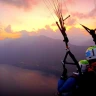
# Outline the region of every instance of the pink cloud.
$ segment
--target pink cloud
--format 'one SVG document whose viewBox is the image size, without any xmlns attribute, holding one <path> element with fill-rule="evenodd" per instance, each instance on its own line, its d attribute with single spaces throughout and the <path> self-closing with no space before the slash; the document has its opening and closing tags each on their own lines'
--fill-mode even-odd
<svg viewBox="0 0 96 96">
<path fill-rule="evenodd" d="M 91 18 L 93 19 L 96 18 L 96 1 L 94 0 L 95 2 L 91 1 L 90 2 L 88 0 L 85 0 L 84 2 L 78 0 L 65 0 L 65 2 L 63 2 L 63 8 L 64 8 L 64 11 L 63 12 L 64 12 L 64 16 L 66 13 L 71 15 L 74 16 L 74 17 L 79 18 L 79 19 L 82 18 L 82 19 Z M 85 5 L 86 4 L 89 11 L 91 9 L 91 11 L 88 12 L 88 13 L 84 13 L 83 11 L 79 12 L 80 10 L 78 8 L 79 8 L 79 6 L 82 6 L 81 4 L 83 4 L 84 3 L 83 7 L 80 8 L 82 10 L 84 9 L 85 10 L 84 8 L 83 8 Z M 76 8 L 79 10 L 74 12 L 75 11 L 71 12 L 72 10 L 75 10 Z M 73 9 L 71 10 L 71 9 Z M 95 4 L 94 4 L 95 3 Z M 77 6 L 77 7 L 76 7 Z M 94 8 L 93 7 L 94 7 Z M 93 9 L 92 8 L 93 8 Z M 70 9 L 70 10 L 69 10 Z M 65 11 L 66 10 L 66 11 Z"/>
<path fill-rule="evenodd" d="M 73 13 L 70 13 L 75 17 L 76 17 L 80 19 L 80 18 L 84 19 L 91 18 L 95 18 L 96 16 L 96 8 L 94 8 L 94 9 L 90 11 L 90 12 L 86 14 L 77 12 Z"/>
<path fill-rule="evenodd" d="M 5 29 L 6 32 L 11 33 L 12 32 L 11 25 L 8 25 Z"/>
<path fill-rule="evenodd" d="M 90 11 L 88 15 L 90 17 L 94 17 L 92 18 L 96 17 L 96 7 L 94 8 Z"/>
<path fill-rule="evenodd" d="M 1 3 L 14 6 L 18 8 L 21 8 L 28 9 L 34 5 L 38 4 L 38 1 L 36 0 L 0 0 Z"/>
<path fill-rule="evenodd" d="M 76 19 L 69 17 L 71 18 L 68 18 L 65 22 L 65 23 L 67 26 L 71 26 L 71 27 L 75 25 L 76 23 Z"/>
<path fill-rule="evenodd" d="M 78 0 L 66 0 L 65 3 L 67 4 L 71 4 L 69 5 L 74 4 L 76 4 L 74 3 Z"/>
<path fill-rule="evenodd" d="M 87 15 L 86 15 L 82 13 L 76 12 L 71 14 L 74 15 L 72 16 L 79 18 L 86 18 Z"/>
</svg>

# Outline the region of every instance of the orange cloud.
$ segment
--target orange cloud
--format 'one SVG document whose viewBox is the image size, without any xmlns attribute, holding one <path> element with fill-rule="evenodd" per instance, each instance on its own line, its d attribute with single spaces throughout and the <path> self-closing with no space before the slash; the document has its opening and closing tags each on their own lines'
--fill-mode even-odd
<svg viewBox="0 0 96 96">
<path fill-rule="evenodd" d="M 19 32 L 13 32 L 11 28 L 11 25 L 9 25 L 5 28 L 1 28 L 0 33 L 0 40 L 3 40 L 7 38 L 13 38 L 11 39 L 16 38 L 20 38 L 21 37 L 21 33 Z"/>
<path fill-rule="evenodd" d="M 17 32 L 18 33 L 12 33 L 2 32 L 1 30 L 0 36 L 0 40 L 2 40 L 8 38 L 12 38 L 12 39 L 16 38 L 20 38 L 21 36 L 21 34 Z"/>
<path fill-rule="evenodd" d="M 30 31 L 22 30 L 18 32 L 14 32 L 11 28 L 11 25 L 9 25 L 5 28 L 3 29 L 5 30 L 1 30 L 0 35 L 0 40 L 2 40 L 8 38 L 13 38 L 11 39 L 18 38 L 28 38 L 30 36 L 38 36 L 43 35 L 51 38 L 58 39 L 63 39 L 63 37 L 57 26 L 54 24 L 56 23 L 52 24 L 51 26 L 47 25 L 46 24 L 45 28 L 40 29 L 32 31 Z M 79 42 L 78 43 L 78 44 L 82 43 L 82 42 L 87 40 L 91 38 L 91 36 L 81 27 L 77 27 L 76 29 L 75 25 L 76 21 L 75 23 L 75 19 L 71 18 L 71 22 L 70 20 L 67 20 L 65 24 L 66 24 L 67 32 L 68 36 L 70 40 L 70 42 L 75 43 Z M 54 29 L 55 27 L 56 27 L 55 33 L 54 30 L 53 29 Z M 54 28 L 52 29 L 52 28 L 53 26 Z"/>
</svg>

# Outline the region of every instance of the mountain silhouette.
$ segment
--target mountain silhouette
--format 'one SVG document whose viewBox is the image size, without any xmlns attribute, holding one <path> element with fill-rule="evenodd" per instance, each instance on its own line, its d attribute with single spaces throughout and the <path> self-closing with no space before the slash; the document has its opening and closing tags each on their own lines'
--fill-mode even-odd
<svg viewBox="0 0 96 96">
<path fill-rule="evenodd" d="M 59 76 L 62 70 L 62 66 L 61 61 L 64 57 L 66 52 L 65 48 L 65 44 L 64 44 L 63 40 L 55 39 L 50 38 L 42 35 L 43 36 L 27 36 L 25 39 L 24 37 L 16 39 L 7 39 L 0 41 L 0 64 L 11 64 L 11 65 L 27 69 L 34 70 L 38 70 L 46 72 L 47 75 L 54 74 L 57 76 Z M 75 55 L 77 60 L 85 59 L 85 52 L 88 46 L 78 46 L 70 44 L 69 44 L 71 52 Z M 69 70 L 70 72 L 73 71 L 74 67 L 68 65 Z M 71 61 L 70 57 L 69 59 L 68 57 L 68 61 Z"/>
</svg>

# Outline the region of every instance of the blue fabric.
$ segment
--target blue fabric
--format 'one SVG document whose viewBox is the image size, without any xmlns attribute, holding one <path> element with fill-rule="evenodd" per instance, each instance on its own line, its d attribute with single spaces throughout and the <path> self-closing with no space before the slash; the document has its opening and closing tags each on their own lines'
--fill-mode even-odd
<svg viewBox="0 0 96 96">
<path fill-rule="evenodd" d="M 75 86 L 76 88 L 76 78 L 72 77 L 69 77 L 66 81 L 61 79 L 58 80 L 58 91 L 61 92 L 65 92 L 72 91 Z"/>
</svg>

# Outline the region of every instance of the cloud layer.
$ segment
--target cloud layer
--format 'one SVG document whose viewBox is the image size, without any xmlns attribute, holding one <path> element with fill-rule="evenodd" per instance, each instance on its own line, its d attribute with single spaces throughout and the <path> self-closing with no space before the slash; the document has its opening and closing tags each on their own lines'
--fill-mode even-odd
<svg viewBox="0 0 96 96">
<path fill-rule="evenodd" d="M 11 28 L 11 25 L 8 25 L 5 29 L 1 30 L 0 31 L 0 40 L 3 40 L 7 38 L 28 38 L 30 36 L 38 36 L 42 35 L 52 38 L 56 39 L 60 39 L 63 40 L 64 39 L 61 33 L 58 29 L 54 32 L 50 26 L 48 25 L 44 27 L 46 28 L 39 29 L 36 31 L 37 30 L 33 31 L 30 31 L 30 32 L 26 30 L 22 30 L 18 32 L 14 32 Z M 74 27 L 74 26 L 76 22 L 74 21 L 76 20 L 72 18 L 66 22 L 66 25 L 72 26 L 70 27 L 71 28 L 66 31 L 68 32 L 66 32 L 69 38 L 70 42 L 71 43 L 75 45 L 82 45 L 82 43 L 87 41 L 88 40 L 92 38 L 86 31 L 85 29 L 82 29 Z M 65 27 L 67 28 L 68 26 Z M 56 26 L 55 24 L 54 26 Z"/>
<path fill-rule="evenodd" d="M 0 2 L 8 5 L 16 6 L 17 8 L 21 8 L 28 9 L 33 6 L 37 4 L 39 2 L 36 0 L 0 0 Z"/>
</svg>

